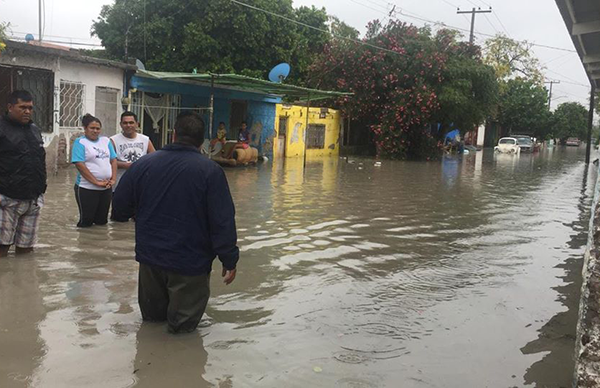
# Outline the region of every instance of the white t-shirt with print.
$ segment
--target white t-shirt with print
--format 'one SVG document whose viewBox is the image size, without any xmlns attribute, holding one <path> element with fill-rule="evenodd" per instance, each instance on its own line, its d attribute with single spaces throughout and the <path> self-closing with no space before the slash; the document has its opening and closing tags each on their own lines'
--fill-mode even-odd
<svg viewBox="0 0 600 388">
<path fill-rule="evenodd" d="M 98 180 L 107 180 L 111 178 L 112 174 L 111 160 L 117 157 L 112 145 L 108 137 L 100 137 L 97 141 L 92 141 L 81 135 L 74 143 L 71 158 L 71 163 L 83 162 L 94 177 Z M 105 190 L 106 188 L 95 185 L 83 178 L 79 172 L 77 176 L 76 184 L 85 189 L 98 190 Z"/>
<path fill-rule="evenodd" d="M 110 138 L 114 143 L 118 161 L 133 163 L 143 156 L 147 154 L 149 143 L 149 137 L 145 135 L 137 133 L 135 138 L 129 138 L 121 133 L 114 135 Z M 113 191 L 123 174 L 125 173 L 126 169 L 118 169 L 117 174 L 117 184 L 113 187 Z"/>
</svg>

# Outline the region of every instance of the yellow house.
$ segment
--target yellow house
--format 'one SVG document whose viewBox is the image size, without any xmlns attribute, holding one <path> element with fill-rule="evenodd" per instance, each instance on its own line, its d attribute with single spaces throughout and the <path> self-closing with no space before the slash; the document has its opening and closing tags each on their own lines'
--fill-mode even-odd
<svg viewBox="0 0 600 388">
<path fill-rule="evenodd" d="M 276 104 L 275 132 L 273 154 L 275 159 L 284 158 L 303 157 L 305 148 L 304 139 L 304 133 L 306 125 L 306 107 L 296 105 Z M 313 107 L 309 109 L 308 131 L 306 135 L 306 145 L 307 157 L 330 156 L 338 156 L 340 147 L 340 136 L 342 121 L 340 111 L 328 108 Z"/>
</svg>

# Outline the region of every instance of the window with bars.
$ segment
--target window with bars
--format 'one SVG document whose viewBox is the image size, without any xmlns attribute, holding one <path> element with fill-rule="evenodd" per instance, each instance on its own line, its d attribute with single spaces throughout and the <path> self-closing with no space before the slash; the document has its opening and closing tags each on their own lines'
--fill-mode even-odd
<svg viewBox="0 0 600 388">
<path fill-rule="evenodd" d="M 23 89 L 29 91 L 33 97 L 34 108 L 32 118 L 33 122 L 44 132 L 53 132 L 54 75 L 51 71 L 45 70 L 20 67 L 6 66 L 0 66 L 0 114 L 3 114 L 7 106 L 9 94 L 15 90 Z"/>
<path fill-rule="evenodd" d="M 85 89 L 85 85 L 81 83 L 61 80 L 60 87 L 60 126 L 67 128 L 76 128 L 80 126 L 80 120 L 84 113 Z"/>
<path fill-rule="evenodd" d="M 325 125 L 321 124 L 309 124 L 306 139 L 306 148 L 311 149 L 323 149 L 325 144 Z"/>
</svg>

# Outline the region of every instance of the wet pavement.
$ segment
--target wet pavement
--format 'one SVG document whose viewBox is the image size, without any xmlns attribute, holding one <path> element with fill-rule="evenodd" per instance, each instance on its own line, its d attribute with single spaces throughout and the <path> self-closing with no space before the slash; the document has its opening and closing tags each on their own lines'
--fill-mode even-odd
<svg viewBox="0 0 600 388">
<path fill-rule="evenodd" d="M 137 264 L 133 259 L 133 224 L 114 224 L 82 230 L 75 228 L 77 209 L 72 193 L 74 171 L 62 171 L 50 180 L 37 251 L 32 256 L 0 259 L 0 387 L 253 387 L 569 387 L 573 370 L 573 350 L 582 261 L 596 171 L 583 165 L 584 149 L 559 148 L 533 155 L 495 156 L 489 152 L 435 162 L 383 162 L 380 167 L 365 159 L 326 159 L 310 161 L 304 174 L 301 161 L 226 170 L 236 205 L 241 255 L 238 277 L 232 286 L 224 287 L 216 270 L 212 279 L 212 296 L 205 321 L 195 334 L 170 336 L 163 325 L 142 323 L 137 302 Z"/>
</svg>

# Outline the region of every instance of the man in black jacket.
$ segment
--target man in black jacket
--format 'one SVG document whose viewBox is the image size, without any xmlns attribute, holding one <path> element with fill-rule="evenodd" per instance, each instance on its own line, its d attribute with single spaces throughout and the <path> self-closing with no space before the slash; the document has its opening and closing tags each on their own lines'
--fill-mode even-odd
<svg viewBox="0 0 600 388">
<path fill-rule="evenodd" d="M 16 254 L 28 253 L 32 251 L 37 237 L 38 224 L 41 208 L 43 204 L 43 195 L 46 190 L 46 176 L 45 153 L 43 141 L 40 130 L 31 120 L 33 109 L 33 98 L 29 92 L 22 90 L 16 90 L 9 95 L 8 102 L 8 111 L 6 115 L 0 118 L 0 257 L 6 256 L 11 245 L 15 245 Z"/>
<path fill-rule="evenodd" d="M 140 263 L 139 274 L 139 303 L 143 319 L 150 321 L 167 321 L 171 333 L 188 332 L 195 330 L 205 310 L 210 293 L 209 280 L 213 261 L 217 255 L 223 266 L 222 275 L 226 284 L 230 284 L 236 277 L 236 265 L 239 258 L 235 220 L 235 210 L 224 171 L 214 162 L 201 155 L 199 148 L 204 140 L 204 122 L 197 113 L 184 112 L 177 117 L 174 130 L 175 141 L 161 150 L 144 156 L 131 166 L 122 177 L 113 197 L 113 208 L 117 216 L 128 218 L 135 216 L 136 242 L 136 260 Z"/>
</svg>

